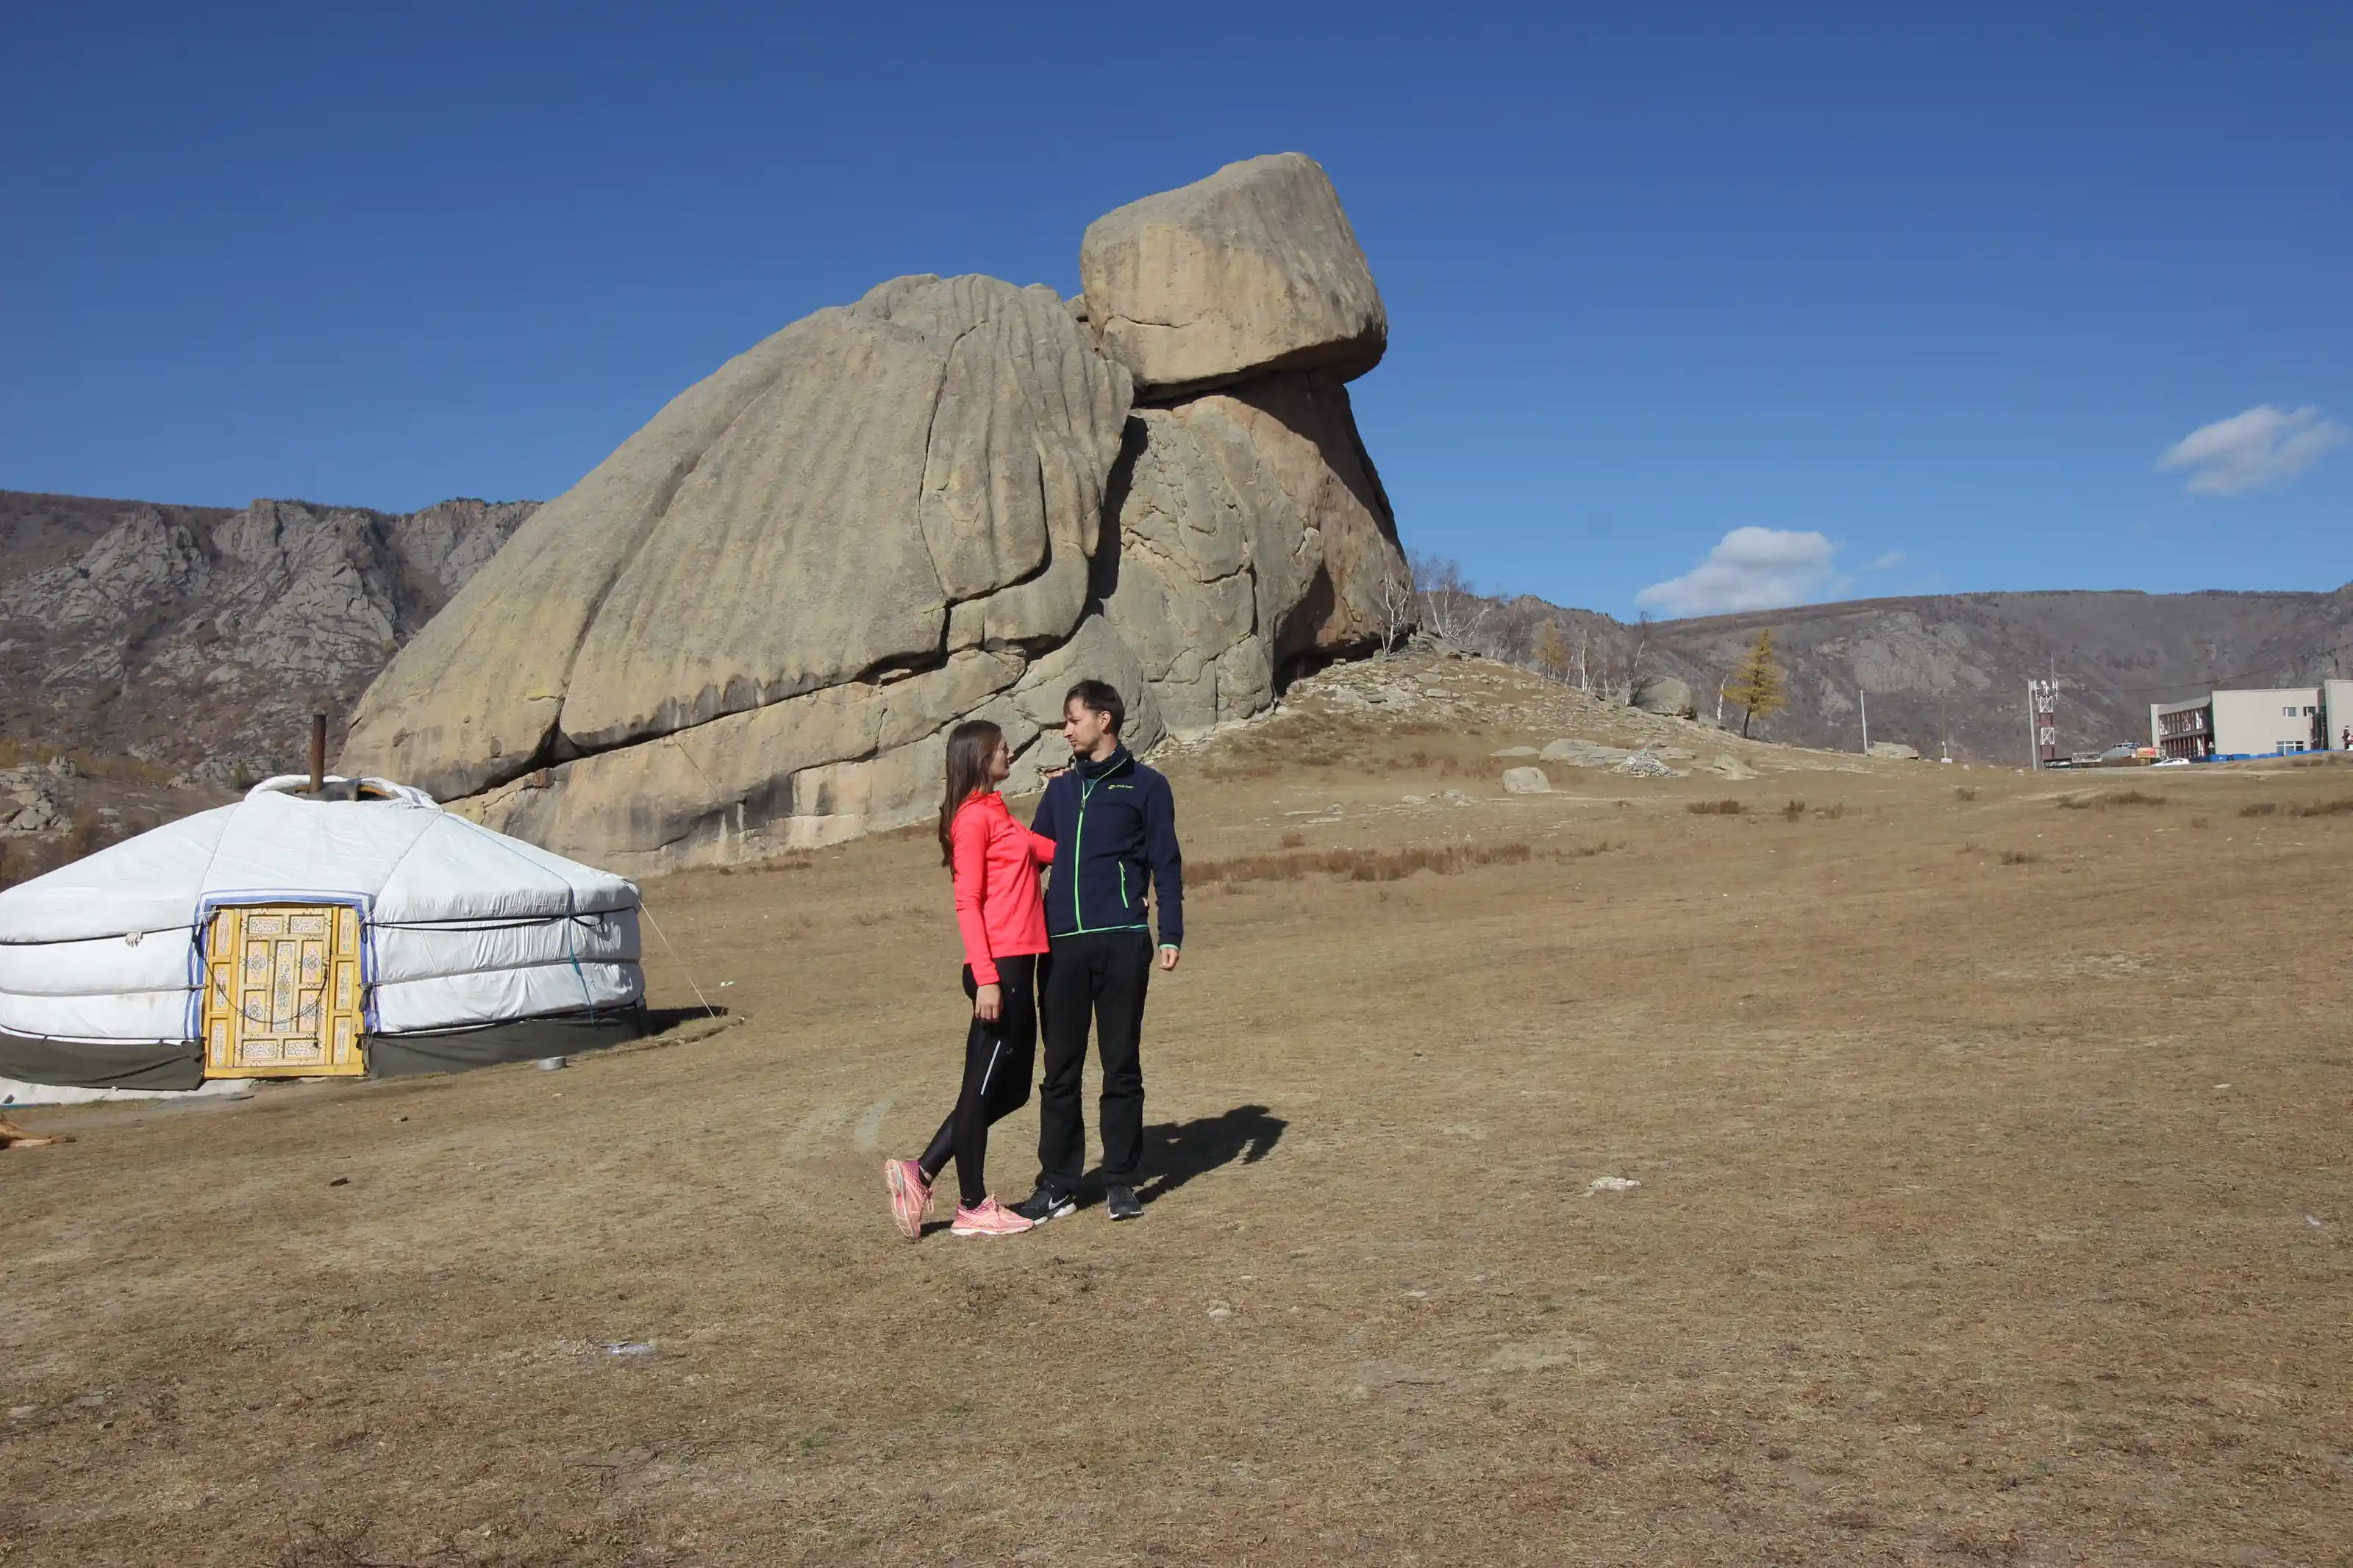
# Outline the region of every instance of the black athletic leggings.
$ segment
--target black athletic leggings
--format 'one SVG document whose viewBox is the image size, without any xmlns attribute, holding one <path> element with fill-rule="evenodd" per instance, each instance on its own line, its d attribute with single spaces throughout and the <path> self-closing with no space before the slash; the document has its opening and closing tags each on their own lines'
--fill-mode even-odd
<svg viewBox="0 0 2353 1568">
<path fill-rule="evenodd" d="M 1035 1067 L 1038 1029 L 1035 984 L 1038 954 L 997 958 L 1002 1001 L 1000 1018 L 991 1023 L 974 1016 L 967 1033 L 963 1082 L 956 1104 L 918 1162 L 927 1180 L 934 1180 L 953 1158 L 957 1167 L 961 1202 L 969 1208 L 988 1195 L 984 1174 L 988 1127 L 1028 1101 Z M 961 975 L 967 998 L 976 997 L 976 983 L 968 964 Z"/>
</svg>

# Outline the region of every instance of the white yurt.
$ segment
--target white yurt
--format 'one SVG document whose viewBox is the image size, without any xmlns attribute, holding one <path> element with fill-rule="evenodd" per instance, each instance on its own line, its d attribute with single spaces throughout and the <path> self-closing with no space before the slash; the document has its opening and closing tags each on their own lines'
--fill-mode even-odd
<svg viewBox="0 0 2353 1568">
<path fill-rule="evenodd" d="M 47 1085 L 173 1090 L 219 1079 L 410 1074 L 574 1053 L 643 1034 L 638 889 L 628 880 L 566 859 L 445 811 L 422 791 L 385 781 L 329 779 L 315 795 L 305 774 L 267 780 L 237 803 L 188 816 L 0 893 L 0 1077 Z"/>
</svg>

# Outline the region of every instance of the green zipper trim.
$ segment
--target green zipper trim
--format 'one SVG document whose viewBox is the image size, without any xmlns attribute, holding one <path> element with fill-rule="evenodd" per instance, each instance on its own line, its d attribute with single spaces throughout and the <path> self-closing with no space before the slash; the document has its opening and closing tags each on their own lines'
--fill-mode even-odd
<svg viewBox="0 0 2353 1568">
<path fill-rule="evenodd" d="M 1092 794 L 1093 781 L 1082 780 L 1081 798 L 1074 821 L 1072 877 L 1073 915 L 1075 933 L 1085 933 L 1081 891 L 1082 879 L 1083 810 Z"/>
<path fill-rule="evenodd" d="M 1094 788 L 1102 780 L 1082 779 L 1082 793 L 1074 824 L 1072 879 L 1074 934 L 1088 934 L 1093 931 L 1149 929 L 1147 924 L 1090 928 L 1084 924 L 1081 891 L 1082 881 L 1083 812 Z M 1123 861 L 1119 867 L 1124 913 L 1125 910 L 1124 866 Z M 1132 784 L 1109 786 L 1133 789 Z"/>
</svg>

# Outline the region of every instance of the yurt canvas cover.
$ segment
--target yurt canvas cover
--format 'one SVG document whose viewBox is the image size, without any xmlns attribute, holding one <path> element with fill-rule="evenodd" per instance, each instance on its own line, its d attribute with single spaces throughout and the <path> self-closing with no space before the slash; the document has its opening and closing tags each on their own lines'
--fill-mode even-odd
<svg viewBox="0 0 2353 1568">
<path fill-rule="evenodd" d="M 568 1053 L 643 1033 L 638 887 L 443 811 L 421 792 L 381 781 L 333 782 L 323 799 L 290 792 L 307 780 L 269 780 L 240 801 L 157 828 L 0 894 L 0 1077 L 85 1087 L 192 1088 L 207 1077 L 395 1075 Z"/>
</svg>

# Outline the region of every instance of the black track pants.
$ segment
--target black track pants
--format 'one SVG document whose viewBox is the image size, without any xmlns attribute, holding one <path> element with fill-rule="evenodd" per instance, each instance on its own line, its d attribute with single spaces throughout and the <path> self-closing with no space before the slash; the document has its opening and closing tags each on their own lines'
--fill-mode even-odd
<svg viewBox="0 0 2353 1568">
<path fill-rule="evenodd" d="M 1001 1016 L 992 1023 L 974 1016 L 968 1030 L 963 1081 L 957 1102 L 918 1162 L 927 1179 L 934 1179 L 952 1159 L 956 1164 L 961 1202 L 968 1208 L 988 1195 L 984 1172 L 988 1126 L 1027 1102 L 1036 1059 L 1038 1020 L 1035 1000 L 1037 954 L 997 958 L 1002 1000 Z M 968 964 L 962 971 L 966 997 L 976 997 L 977 986 Z"/>
<path fill-rule="evenodd" d="M 1040 1096 L 1039 1184 L 1068 1194 L 1076 1190 L 1084 1163 L 1085 1139 L 1080 1091 L 1090 1023 L 1094 1026 L 1103 1071 L 1099 1119 L 1104 1151 L 1102 1176 L 1106 1186 L 1134 1186 L 1140 1176 L 1144 1089 L 1140 1062 L 1140 1033 L 1155 948 L 1149 932 L 1136 930 L 1056 937 L 1039 985 L 1046 1060 Z"/>
</svg>

